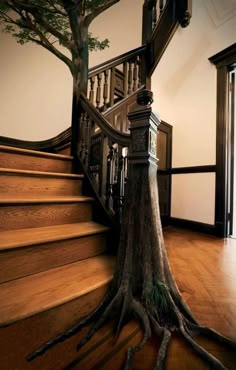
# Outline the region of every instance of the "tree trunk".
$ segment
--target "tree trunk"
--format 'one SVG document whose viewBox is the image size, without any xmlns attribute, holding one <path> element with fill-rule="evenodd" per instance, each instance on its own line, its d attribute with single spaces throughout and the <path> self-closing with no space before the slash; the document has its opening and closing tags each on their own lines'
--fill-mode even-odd
<svg viewBox="0 0 236 370">
<path fill-rule="evenodd" d="M 71 149 L 71 154 L 73 157 L 76 153 L 78 140 L 79 131 L 79 119 L 80 115 L 79 102 L 80 94 L 83 93 L 87 96 L 88 74 L 88 28 L 84 27 L 80 29 L 79 38 L 74 44 L 72 51 L 73 73 L 73 88 L 72 111 L 72 126 Z"/>
<path fill-rule="evenodd" d="M 77 333 L 81 328 L 94 322 L 87 334 L 78 345 L 78 349 L 84 346 L 92 337 L 107 321 L 115 318 L 117 322 L 116 334 L 119 334 L 124 323 L 133 316 L 139 321 L 143 330 L 143 339 L 139 344 L 128 349 L 127 358 L 124 366 L 124 370 L 130 370 L 132 365 L 132 358 L 135 352 L 140 351 L 153 333 L 159 337 L 161 342 L 154 370 L 163 370 L 172 332 L 179 332 L 191 346 L 208 365 L 211 370 L 227 370 L 223 364 L 199 345 L 195 340 L 194 336 L 202 334 L 214 339 L 221 343 L 235 349 L 236 343 L 209 328 L 203 327 L 198 324 L 191 313 L 189 308 L 182 298 L 171 272 L 164 243 L 160 218 L 157 182 L 156 149 L 156 142 L 158 119 L 152 114 L 150 106 L 150 92 L 139 92 L 138 103 L 146 106 L 138 108 L 128 116 L 131 123 L 131 144 L 129 150 L 129 171 L 123 220 L 116 269 L 111 286 L 105 298 L 93 313 L 79 321 L 77 325 L 47 342 L 39 349 L 29 356 L 30 360 L 40 355 L 54 345 Z"/>
</svg>

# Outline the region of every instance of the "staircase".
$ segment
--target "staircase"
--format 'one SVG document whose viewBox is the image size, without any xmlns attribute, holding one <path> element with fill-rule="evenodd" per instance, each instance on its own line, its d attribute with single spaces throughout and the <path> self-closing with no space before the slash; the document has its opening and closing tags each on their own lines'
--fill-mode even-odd
<svg viewBox="0 0 236 370">
<path fill-rule="evenodd" d="M 78 318 L 90 312 L 99 302 L 106 292 L 108 284 L 112 277 L 114 263 L 113 258 L 106 254 L 106 242 L 109 229 L 104 225 L 94 222 L 92 218 L 94 198 L 82 195 L 83 175 L 72 174 L 72 157 L 68 156 L 0 146 L 0 205 L 0 298 L 0 348 L 1 368 L 5 370 L 22 369 L 52 369 L 47 354 L 32 364 L 26 362 L 25 357 L 43 342 L 76 322 Z M 74 356 L 69 352 L 60 357 L 60 346 L 52 354 L 60 359 L 60 366 L 69 362 Z"/>
<path fill-rule="evenodd" d="M 93 197 L 83 194 L 84 182 L 91 188 L 102 210 L 112 225 L 121 219 L 127 178 L 127 155 L 130 144 L 129 124 L 127 115 L 133 108 L 136 102 L 137 93 L 146 87 L 150 88 L 150 78 L 152 73 L 179 25 L 186 26 L 191 16 L 190 7 L 188 0 L 169 0 L 165 1 L 145 1 L 143 15 L 143 46 L 117 57 L 90 70 L 87 96 L 82 94 L 77 108 L 79 113 L 72 122 L 72 127 L 51 140 L 35 143 L 0 137 L 0 166 L 0 343 L 0 370 L 50 370 L 69 369 L 68 365 L 77 359 L 76 345 L 85 333 L 85 329 L 64 343 L 60 343 L 42 356 L 29 363 L 24 359 L 43 343 L 74 325 L 82 317 L 95 309 L 106 293 L 114 271 L 114 258 L 108 254 L 108 243 L 109 227 L 95 221 L 94 212 L 95 201 Z M 90 364 L 87 368 L 86 359 L 98 355 L 108 359 L 114 355 L 111 327 L 99 330 L 100 340 L 95 336 L 85 348 L 80 351 L 82 358 L 78 366 L 72 368 L 90 370 Z M 116 351 L 127 344 L 127 338 L 121 334 L 122 345 L 118 342 Z M 49 151 L 66 153 L 69 147 L 74 156 L 48 153 Z M 136 328 L 131 327 L 132 335 L 138 332 Z M 80 174 L 74 164 L 79 164 Z"/>
</svg>

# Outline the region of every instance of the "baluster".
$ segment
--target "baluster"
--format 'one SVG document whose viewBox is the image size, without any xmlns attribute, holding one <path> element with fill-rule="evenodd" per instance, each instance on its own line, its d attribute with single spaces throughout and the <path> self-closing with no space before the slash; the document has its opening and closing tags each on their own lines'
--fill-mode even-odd
<svg viewBox="0 0 236 370">
<path fill-rule="evenodd" d="M 139 55 L 137 64 L 138 68 L 138 88 L 140 88 L 142 84 L 142 60 L 140 56 Z"/>
<path fill-rule="evenodd" d="M 138 87 L 138 64 L 137 57 L 134 62 L 133 77 L 133 91 L 136 91 Z"/>
<path fill-rule="evenodd" d="M 107 207 L 111 210 L 113 210 L 114 205 L 113 198 L 113 190 L 115 170 L 114 152 L 114 146 L 113 148 L 112 143 L 110 143 L 109 148 L 109 153 L 107 157 L 107 195 L 106 199 L 107 203 Z"/>
<path fill-rule="evenodd" d="M 163 0 L 159 0 L 159 5 L 160 13 L 159 17 L 160 17 L 163 11 L 164 5 L 164 1 Z"/>
<path fill-rule="evenodd" d="M 82 161 L 84 157 L 85 141 L 85 136 L 84 125 L 85 127 L 84 123 L 85 113 L 81 113 L 80 122 L 80 135 L 79 156 Z"/>
<path fill-rule="evenodd" d="M 110 74 L 110 106 L 111 108 L 114 104 L 114 97 L 115 81 L 115 67 L 113 67 L 112 69 L 111 67 Z"/>
<path fill-rule="evenodd" d="M 104 106 L 103 110 L 106 111 L 108 103 L 108 80 L 109 72 L 110 71 L 106 70 L 104 72 L 104 81 L 103 98 Z"/>
<path fill-rule="evenodd" d="M 132 67 L 132 62 L 131 60 L 127 63 L 129 63 L 128 68 L 128 94 L 129 96 L 132 92 L 132 82 L 133 78 Z"/>
<path fill-rule="evenodd" d="M 126 97 L 128 92 L 128 66 L 127 62 L 124 62 L 123 65 L 124 82 L 124 97 Z"/>
<path fill-rule="evenodd" d="M 157 7 L 156 2 L 155 2 L 152 9 L 152 29 L 154 29 L 157 23 Z"/>
<path fill-rule="evenodd" d="M 101 136 L 100 159 L 100 169 L 99 176 L 100 180 L 99 193 L 101 197 L 105 200 L 106 199 L 106 195 L 107 175 L 107 166 L 108 146 L 108 139 L 105 135 L 101 133 L 100 138 Z"/>
<path fill-rule="evenodd" d="M 101 86 L 102 76 L 103 75 L 99 74 L 97 76 L 97 86 L 96 101 L 96 107 L 98 110 L 101 104 Z"/>
<path fill-rule="evenodd" d="M 86 168 L 88 168 L 89 160 L 90 147 L 91 129 L 91 121 L 88 114 L 85 114 L 84 125 L 84 137 L 85 135 L 84 144 L 84 158 L 83 162 L 84 162 Z"/>
<path fill-rule="evenodd" d="M 120 145 L 118 148 L 118 169 L 117 188 L 117 207 L 116 212 L 119 223 L 121 223 L 122 219 L 122 213 L 124 197 L 124 190 L 125 180 L 124 163 L 125 165 L 124 158 L 122 152 L 122 148 Z"/>
<path fill-rule="evenodd" d="M 95 93 L 94 91 L 95 77 L 91 77 L 90 80 L 90 88 L 89 101 L 92 102 L 90 103 L 94 105 L 94 93 Z"/>
</svg>

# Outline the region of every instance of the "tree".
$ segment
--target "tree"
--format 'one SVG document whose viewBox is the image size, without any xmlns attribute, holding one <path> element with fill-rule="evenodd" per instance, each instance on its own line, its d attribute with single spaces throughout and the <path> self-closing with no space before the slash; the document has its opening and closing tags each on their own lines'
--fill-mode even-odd
<svg viewBox="0 0 236 370">
<path fill-rule="evenodd" d="M 118 336 L 124 323 L 133 315 L 140 321 L 144 333 L 143 340 L 136 346 L 129 348 L 124 370 L 131 369 L 133 354 L 142 349 L 149 338 L 154 333 L 161 338 L 161 345 L 158 353 L 155 370 L 163 370 L 168 347 L 172 332 L 176 331 L 182 334 L 187 341 L 209 365 L 211 370 L 228 370 L 217 359 L 206 351 L 195 341 L 194 336 L 202 334 L 214 339 L 225 345 L 236 348 L 236 343 L 218 333 L 212 329 L 199 325 L 181 296 L 170 268 L 163 238 L 160 218 L 156 172 L 156 165 L 154 155 L 158 121 L 152 114 L 150 106 L 152 99 L 150 92 L 145 91 L 139 94 L 138 101 L 144 107 L 128 115 L 130 120 L 136 122 L 135 131 L 139 130 L 139 139 L 130 149 L 130 155 L 131 161 L 120 241 L 116 268 L 113 280 L 107 295 L 94 312 L 82 319 L 73 327 L 44 344 L 28 357 L 29 361 L 42 354 L 56 344 L 65 340 L 75 334 L 83 327 L 94 322 L 87 334 L 78 345 L 78 349 L 85 345 L 107 320 L 118 317 L 116 336 Z M 95 17 L 120 0 L 60 0 L 55 2 L 50 0 L 31 0 L 27 1 L 19 0 L 10 1 L 2 0 L 0 7 L 0 19 L 3 23 L 5 32 L 9 32 L 21 43 L 32 41 L 42 46 L 60 58 L 69 68 L 73 76 L 74 96 L 77 102 L 81 92 L 86 92 L 88 73 L 88 49 L 104 48 L 108 44 L 107 40 L 100 42 L 89 34 L 88 29 L 89 25 Z M 71 60 L 54 46 L 57 41 L 71 52 Z M 141 145 L 138 151 L 143 153 L 145 145 L 146 153 L 137 159 L 134 148 Z M 139 207 L 143 212 L 136 212 L 137 200 Z M 155 0 L 145 0 L 146 6 Z M 135 139 L 132 133 L 133 128 L 131 124 L 131 138 Z M 153 150 L 151 159 L 149 148 Z"/>
<path fill-rule="evenodd" d="M 81 92 L 86 92 L 87 88 L 88 74 L 88 50 L 101 50 L 109 45 L 108 39 L 100 41 L 88 31 L 91 22 L 100 14 L 120 0 L 59 0 L 55 1 L 51 0 L 1 0 L 0 5 L 0 25 L 3 32 L 9 33 L 21 44 L 32 42 L 45 48 L 66 64 L 70 71 L 73 77 L 73 96 L 77 100 Z M 60 45 L 69 52 L 70 56 L 57 45 Z"/>
</svg>

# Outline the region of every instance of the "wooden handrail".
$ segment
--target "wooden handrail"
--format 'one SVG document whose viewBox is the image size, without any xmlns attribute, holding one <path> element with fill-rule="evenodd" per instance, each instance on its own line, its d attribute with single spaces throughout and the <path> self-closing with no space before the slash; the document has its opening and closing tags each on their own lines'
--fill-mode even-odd
<svg viewBox="0 0 236 370">
<path fill-rule="evenodd" d="M 161 58 L 169 43 L 175 33 L 178 26 L 185 27 L 189 25 L 192 13 L 192 0 L 146 0 L 143 9 L 143 43 L 147 43 L 146 60 L 146 70 L 147 78 L 150 78 Z"/>
<path fill-rule="evenodd" d="M 93 67 L 89 69 L 89 78 L 94 76 L 105 71 L 106 70 L 119 65 L 139 55 L 141 55 L 145 53 L 146 49 L 146 45 L 144 45 L 127 52 L 111 59 L 107 61 Z"/>
<path fill-rule="evenodd" d="M 110 124 L 105 118 L 90 102 L 84 94 L 81 94 L 80 104 L 84 112 L 85 112 L 89 115 L 90 119 L 92 119 L 101 130 L 111 141 L 116 143 L 125 147 L 128 147 L 130 142 L 130 134 L 124 133 L 116 129 L 110 125 Z"/>
<path fill-rule="evenodd" d="M 78 106 L 79 120 L 72 128 L 72 132 L 74 132 L 74 137 L 77 141 L 74 152 L 74 157 L 78 159 L 85 175 L 93 189 L 95 195 L 111 221 L 115 220 L 120 222 L 121 218 L 124 195 L 125 184 L 127 177 L 127 154 L 130 143 L 130 134 L 124 133 L 114 128 L 93 105 L 84 94 L 81 94 Z"/>
</svg>

